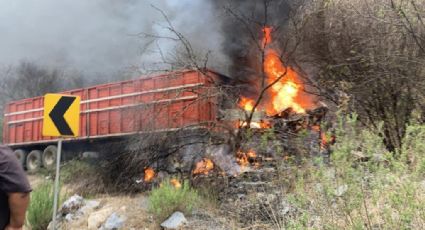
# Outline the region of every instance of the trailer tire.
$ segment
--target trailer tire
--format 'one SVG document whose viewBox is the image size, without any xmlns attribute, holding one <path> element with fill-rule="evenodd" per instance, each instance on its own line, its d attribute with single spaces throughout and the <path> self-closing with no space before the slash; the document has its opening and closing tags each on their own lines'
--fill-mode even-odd
<svg viewBox="0 0 425 230">
<path fill-rule="evenodd" d="M 16 149 L 14 152 L 14 153 L 22 167 L 26 167 L 25 166 L 26 159 L 28 152 L 22 149 Z"/>
<path fill-rule="evenodd" d="M 26 161 L 26 167 L 28 172 L 30 173 L 34 173 L 38 171 L 41 167 L 42 165 L 42 161 L 41 159 L 42 155 L 42 151 L 38 150 L 32 150 L 28 155 Z"/>
<path fill-rule="evenodd" d="M 47 169 L 53 169 L 55 166 L 57 154 L 57 147 L 53 145 L 48 145 L 43 152 L 42 157 L 42 165 Z"/>
</svg>

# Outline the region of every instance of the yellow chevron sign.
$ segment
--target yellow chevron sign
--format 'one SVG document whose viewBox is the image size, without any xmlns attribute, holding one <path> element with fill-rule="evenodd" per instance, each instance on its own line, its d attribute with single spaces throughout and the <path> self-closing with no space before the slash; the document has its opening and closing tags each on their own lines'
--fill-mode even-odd
<svg viewBox="0 0 425 230">
<path fill-rule="evenodd" d="M 44 97 L 44 110 L 43 123 L 42 136 L 51 136 L 55 137 L 66 136 L 78 136 L 79 132 L 80 105 L 80 97 L 78 96 L 57 94 L 46 94 Z"/>
</svg>

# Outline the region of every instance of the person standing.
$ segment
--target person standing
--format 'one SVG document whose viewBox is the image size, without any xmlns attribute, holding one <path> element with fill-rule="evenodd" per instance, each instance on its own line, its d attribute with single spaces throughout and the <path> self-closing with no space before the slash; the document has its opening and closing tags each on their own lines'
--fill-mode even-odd
<svg viewBox="0 0 425 230">
<path fill-rule="evenodd" d="M 25 220 L 25 214 L 29 204 L 31 188 L 23 168 L 16 157 L 13 153 L 12 150 L 5 146 L 0 145 L 0 230 L 22 230 Z"/>
</svg>

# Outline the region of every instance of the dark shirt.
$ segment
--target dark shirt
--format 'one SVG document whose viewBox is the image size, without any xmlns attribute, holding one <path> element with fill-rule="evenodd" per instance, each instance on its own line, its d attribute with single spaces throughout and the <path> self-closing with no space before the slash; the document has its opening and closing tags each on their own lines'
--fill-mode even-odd
<svg viewBox="0 0 425 230">
<path fill-rule="evenodd" d="M 0 145 L 0 230 L 4 229 L 9 222 L 10 218 L 10 212 L 8 200 L 8 194 L 10 193 L 19 192 L 26 193 L 31 191 L 31 188 L 27 178 L 24 170 L 20 164 L 18 160 L 12 151 L 8 147 Z"/>
</svg>

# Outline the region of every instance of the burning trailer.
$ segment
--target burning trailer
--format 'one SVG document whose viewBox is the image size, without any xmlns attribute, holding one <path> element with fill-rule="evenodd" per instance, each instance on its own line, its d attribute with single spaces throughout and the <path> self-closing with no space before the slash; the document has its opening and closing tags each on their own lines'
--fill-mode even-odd
<svg viewBox="0 0 425 230">
<path fill-rule="evenodd" d="M 117 148 L 122 148 L 121 142 L 129 140 L 138 135 L 177 131 L 182 129 L 193 130 L 207 128 L 217 121 L 218 113 L 219 98 L 216 85 L 228 81 L 227 77 L 211 70 L 200 71 L 190 70 L 184 70 L 175 72 L 146 76 L 131 80 L 105 84 L 62 92 L 69 95 L 77 95 L 81 97 L 80 130 L 77 138 L 64 138 L 65 158 L 80 155 L 94 155 L 89 153 L 111 151 Z M 28 171 L 37 171 L 40 167 L 50 168 L 54 165 L 56 153 L 56 145 L 57 139 L 42 136 L 42 123 L 44 98 L 40 96 L 11 102 L 5 107 L 3 125 L 3 143 L 12 148 L 22 164 Z"/>
<path fill-rule="evenodd" d="M 192 70 L 186 70 L 151 76 L 144 76 L 138 79 L 95 86 L 63 92 L 64 94 L 77 95 L 81 96 L 80 132 L 78 138 L 65 138 L 64 143 L 64 149 L 69 158 L 96 152 L 112 151 L 118 147 L 118 151 L 126 151 L 136 144 L 128 144 L 129 140 L 133 141 L 145 133 L 152 136 L 173 132 L 182 136 L 178 138 L 182 143 L 169 158 L 175 158 L 179 156 L 183 159 L 187 158 L 186 154 L 196 155 L 198 159 L 190 167 L 194 167 L 202 161 L 207 143 L 211 143 L 209 134 L 214 133 L 219 136 L 243 128 L 246 109 L 250 110 L 249 101 L 242 103 L 245 99 L 241 97 L 239 105 L 243 108 L 232 108 L 227 97 L 223 97 L 219 89 L 220 85 L 225 85 L 230 82 L 229 78 L 216 72 L 208 70 L 204 73 Z M 6 106 L 3 130 L 3 142 L 14 149 L 22 164 L 30 171 L 37 171 L 40 167 L 52 168 L 56 149 L 55 139 L 41 136 L 43 107 L 43 97 L 37 97 L 11 102 Z M 260 129 L 268 129 L 272 128 L 277 132 L 283 133 L 296 132 L 299 126 L 317 126 L 320 121 L 316 114 L 290 112 L 292 107 L 270 116 L 267 112 L 256 112 L 251 126 Z M 235 158 L 241 164 L 253 158 L 253 153 Z M 156 171 L 153 166 L 161 163 L 145 162 L 145 167 Z M 199 172 L 195 169 L 190 169 L 186 167 L 186 171 Z M 214 167 L 204 167 L 207 171 Z M 180 162 L 180 159 L 168 160 Z M 222 129 L 227 126 L 232 129 Z M 324 112 L 319 115 L 324 117 Z M 171 172 L 176 171 L 167 169 Z"/>
</svg>

